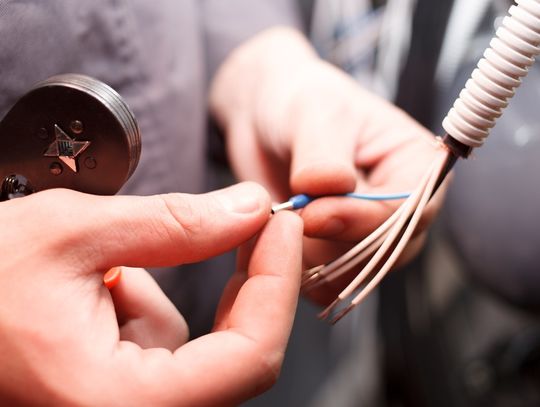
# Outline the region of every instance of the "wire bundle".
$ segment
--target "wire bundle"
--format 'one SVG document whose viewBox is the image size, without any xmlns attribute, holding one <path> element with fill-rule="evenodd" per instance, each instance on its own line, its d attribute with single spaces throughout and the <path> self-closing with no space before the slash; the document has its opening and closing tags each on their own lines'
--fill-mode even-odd
<svg viewBox="0 0 540 407">
<path fill-rule="evenodd" d="M 386 222 L 344 255 L 331 263 L 313 268 L 304 272 L 303 279 L 303 289 L 307 291 L 317 288 L 340 277 L 346 273 L 362 264 L 369 259 L 361 271 L 339 295 L 334 302 L 318 316 L 323 319 L 330 318 L 336 308 L 349 297 L 353 297 L 348 305 L 331 318 L 331 322 L 335 323 L 360 303 L 378 285 L 393 266 L 405 248 L 418 224 L 424 209 L 439 183 L 441 174 L 448 165 L 450 154 L 446 149 L 441 149 L 430 169 L 425 175 L 419 185 Z M 353 298 L 354 293 L 363 285 L 362 289 Z M 369 279 L 374 271 L 377 272 Z"/>
<path fill-rule="evenodd" d="M 404 250 L 420 220 L 423 212 L 430 199 L 458 159 L 467 157 L 473 149 L 481 146 L 512 97 L 540 51 L 540 0 L 517 0 L 517 5 L 510 6 L 509 16 L 505 17 L 483 58 L 444 121 L 443 126 L 447 133 L 441 144 L 445 146 L 438 153 L 433 163 L 417 187 L 392 216 L 370 235 L 341 257 L 331 263 L 313 268 L 304 272 L 303 289 L 308 291 L 319 287 L 366 263 L 359 273 L 327 308 L 318 316 L 336 323 L 369 295 L 388 273 Z M 341 305 L 349 299 L 348 305 Z"/>
</svg>

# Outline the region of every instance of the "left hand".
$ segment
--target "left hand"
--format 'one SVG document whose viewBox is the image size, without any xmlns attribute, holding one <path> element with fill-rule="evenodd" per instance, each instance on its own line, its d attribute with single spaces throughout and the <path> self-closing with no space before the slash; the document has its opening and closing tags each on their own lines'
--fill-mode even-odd
<svg viewBox="0 0 540 407">
<path fill-rule="evenodd" d="M 225 128 L 229 155 L 234 171 L 240 179 L 257 181 L 266 187 L 276 201 L 282 201 L 295 194 L 328 195 L 355 191 L 369 193 L 388 193 L 412 191 L 428 169 L 440 147 L 431 133 L 398 108 L 362 88 L 346 74 L 318 58 L 301 34 L 289 29 L 277 28 L 262 33 L 235 51 L 221 69 L 213 84 L 211 103 L 214 113 Z M 374 202 L 335 197 L 316 200 L 302 211 L 307 239 L 304 254 L 304 266 L 311 267 L 332 260 L 369 234 L 389 217 L 402 201 Z M 432 200 L 423 217 L 422 225 L 401 260 L 408 260 L 421 248 L 424 238 L 422 231 L 430 222 L 442 202 L 438 193 L 436 199 Z M 325 302 L 344 286 L 341 281 L 319 300 Z"/>
</svg>

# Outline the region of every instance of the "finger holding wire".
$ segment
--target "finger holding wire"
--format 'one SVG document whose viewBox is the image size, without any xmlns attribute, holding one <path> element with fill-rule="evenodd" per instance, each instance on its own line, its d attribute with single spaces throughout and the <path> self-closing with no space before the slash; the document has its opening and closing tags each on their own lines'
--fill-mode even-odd
<svg viewBox="0 0 540 407">
<path fill-rule="evenodd" d="M 372 279 L 367 282 L 365 286 L 349 305 L 339 312 L 330 322 L 334 323 L 338 321 L 362 301 L 382 280 L 396 262 L 409 242 L 426 206 L 435 190 L 448 160 L 448 154 L 442 154 L 436 161 L 433 166 L 428 172 L 426 177 L 417 190 L 407 201 L 400 217 L 384 242 L 363 270 L 326 310 L 320 314 L 320 318 L 328 318 L 336 307 L 343 301 L 355 293 L 372 273 L 378 269 Z M 345 269 L 354 267 L 354 260 L 342 267 Z M 387 260 L 383 257 L 389 252 Z M 382 266 L 378 267 L 382 260 Z"/>
<path fill-rule="evenodd" d="M 434 161 L 415 190 L 411 194 L 377 197 L 376 199 L 400 198 L 402 203 L 393 214 L 369 235 L 344 254 L 332 262 L 314 267 L 305 271 L 303 278 L 303 290 L 311 297 L 323 302 L 329 291 L 335 292 L 339 287 L 348 286 L 338 297 L 320 316 L 324 318 L 328 317 L 335 307 L 376 274 L 379 267 L 383 267 L 387 258 L 392 257 L 392 261 L 386 263 L 389 271 L 401 257 L 411 258 L 410 249 L 418 251 L 418 241 L 414 236 L 419 236 L 423 239 L 423 234 L 417 230 L 423 217 L 427 203 L 440 183 L 441 175 L 448 160 L 448 151 L 441 147 L 435 157 Z M 426 202 L 418 209 L 423 200 L 424 195 L 428 195 Z M 435 182 L 434 187 L 430 189 L 431 182 Z M 398 252 L 392 253 L 399 246 Z M 407 236 L 403 235 L 407 230 Z"/>
<path fill-rule="evenodd" d="M 333 241 L 352 242 L 360 241 L 385 222 L 399 207 L 415 187 L 437 155 L 441 150 L 441 145 L 433 140 L 433 136 L 423 127 L 415 137 L 408 135 L 409 131 L 404 131 L 404 136 L 395 129 L 385 129 L 384 132 L 392 134 L 380 134 L 380 138 L 386 139 L 390 137 L 400 140 L 382 145 L 370 136 L 370 131 L 358 136 L 358 153 L 355 165 L 357 174 L 356 187 L 352 194 L 343 194 L 348 198 L 362 198 L 360 199 L 344 199 L 342 195 L 325 193 L 323 198 L 314 200 L 302 210 L 301 215 L 305 223 L 305 233 L 307 237 L 326 239 Z M 426 225 L 430 223 L 441 204 L 440 198 L 431 203 L 422 220 L 422 224 Z M 404 129 L 413 126 L 405 120 Z M 419 158 L 411 161 L 411 157 Z"/>
<path fill-rule="evenodd" d="M 313 238 L 352 243 L 356 243 L 369 235 L 395 213 L 409 195 L 411 191 L 398 191 L 394 194 L 386 193 L 369 193 L 358 192 L 353 195 L 347 194 L 340 196 L 329 196 L 314 200 L 302 210 L 301 214 L 306 226 L 306 236 Z"/>
<path fill-rule="evenodd" d="M 417 189 L 405 203 L 401 212 L 395 223 L 386 235 L 382 241 L 380 247 L 376 247 L 376 251 L 370 259 L 366 266 L 362 268 L 361 272 L 357 275 L 339 295 L 337 299 L 320 314 L 320 318 L 327 318 L 337 305 L 348 297 L 365 281 L 384 258 L 388 250 L 391 249 L 396 239 L 398 239 L 402 229 L 418 204 L 429 180 L 430 172 L 426 176 Z M 358 255 L 353 257 L 342 265 L 334 269 L 333 273 L 343 273 L 354 268 L 359 262 Z M 325 272 L 324 268 L 320 273 Z"/>
</svg>

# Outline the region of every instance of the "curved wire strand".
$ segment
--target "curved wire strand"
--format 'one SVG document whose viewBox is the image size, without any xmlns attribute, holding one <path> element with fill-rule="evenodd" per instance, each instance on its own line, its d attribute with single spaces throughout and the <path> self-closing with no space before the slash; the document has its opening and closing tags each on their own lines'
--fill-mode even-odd
<svg viewBox="0 0 540 407">
<path fill-rule="evenodd" d="M 334 302 L 319 314 L 319 317 L 324 319 L 328 317 L 339 303 L 343 301 L 351 295 L 363 282 L 371 273 L 387 252 L 395 241 L 399 236 L 402 229 L 414 211 L 420 200 L 423 195 L 424 191 L 430 180 L 433 172 L 436 167 L 437 161 L 430 166 L 430 168 L 415 191 L 407 200 L 404 205 L 403 210 L 395 224 L 390 231 L 387 237 L 375 253 L 368 263 L 362 270 L 339 295 Z M 355 262 L 348 262 L 342 267 L 348 269 L 354 268 Z"/>
<path fill-rule="evenodd" d="M 431 172 L 429 181 L 421 196 L 418 206 L 415 208 L 414 213 L 407 224 L 403 233 L 399 241 L 387 260 L 377 273 L 353 299 L 348 307 L 343 310 L 332 319 L 331 323 L 336 323 L 355 307 L 363 301 L 376 287 L 388 273 L 403 252 L 410 240 L 433 193 L 448 158 L 448 152 L 438 161 L 435 169 Z"/>
</svg>

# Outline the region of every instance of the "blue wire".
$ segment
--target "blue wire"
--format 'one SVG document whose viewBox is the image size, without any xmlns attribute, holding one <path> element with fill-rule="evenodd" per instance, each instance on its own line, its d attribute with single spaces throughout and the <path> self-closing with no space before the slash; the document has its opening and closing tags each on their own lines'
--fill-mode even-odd
<svg viewBox="0 0 540 407">
<path fill-rule="evenodd" d="M 394 200 L 405 199 L 409 197 L 411 193 L 406 193 L 384 194 L 367 194 L 353 193 L 349 193 L 344 196 L 359 199 L 377 201 Z"/>
<path fill-rule="evenodd" d="M 337 196 L 346 197 L 365 200 L 377 201 L 394 200 L 405 199 L 409 197 L 410 193 L 381 194 L 371 194 L 351 193 L 341 195 L 328 195 L 331 196 Z M 292 209 L 299 209 L 303 208 L 316 199 L 324 197 L 324 196 L 317 197 L 313 197 L 305 194 L 299 194 L 301 195 L 296 195 L 290 198 L 288 202 L 292 203 Z"/>
</svg>

